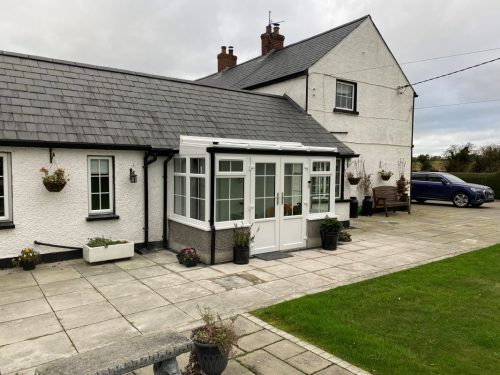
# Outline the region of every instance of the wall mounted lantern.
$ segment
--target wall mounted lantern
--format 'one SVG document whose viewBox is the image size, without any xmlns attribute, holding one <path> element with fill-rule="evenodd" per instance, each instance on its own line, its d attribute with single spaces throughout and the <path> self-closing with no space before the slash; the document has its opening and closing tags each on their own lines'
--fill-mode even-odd
<svg viewBox="0 0 500 375">
<path fill-rule="evenodd" d="M 132 183 L 136 183 L 137 181 L 137 175 L 133 169 L 131 167 L 130 169 L 129 176 L 131 184 Z"/>
</svg>

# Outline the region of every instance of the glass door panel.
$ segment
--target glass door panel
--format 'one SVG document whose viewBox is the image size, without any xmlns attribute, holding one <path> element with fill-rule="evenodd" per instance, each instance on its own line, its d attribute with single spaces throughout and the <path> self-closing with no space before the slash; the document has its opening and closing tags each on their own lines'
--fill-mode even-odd
<svg viewBox="0 0 500 375">
<path fill-rule="evenodd" d="M 275 216 L 275 198 L 276 192 L 275 188 L 276 184 L 276 172 L 275 163 L 255 163 L 255 219 L 274 218 Z"/>
<path fill-rule="evenodd" d="M 284 163 L 284 175 L 283 198 L 283 216 L 295 216 L 302 215 L 302 187 L 303 163 Z"/>
</svg>

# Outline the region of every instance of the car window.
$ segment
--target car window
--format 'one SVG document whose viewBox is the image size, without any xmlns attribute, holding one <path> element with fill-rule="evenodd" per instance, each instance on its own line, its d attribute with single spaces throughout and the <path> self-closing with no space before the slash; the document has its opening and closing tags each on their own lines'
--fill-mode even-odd
<svg viewBox="0 0 500 375">
<path fill-rule="evenodd" d="M 425 181 L 426 179 L 426 175 L 413 175 L 412 178 L 414 180 L 421 181 Z"/>
<path fill-rule="evenodd" d="M 434 182 L 439 182 L 446 181 L 440 176 L 429 176 L 428 179 L 429 181 Z"/>
</svg>

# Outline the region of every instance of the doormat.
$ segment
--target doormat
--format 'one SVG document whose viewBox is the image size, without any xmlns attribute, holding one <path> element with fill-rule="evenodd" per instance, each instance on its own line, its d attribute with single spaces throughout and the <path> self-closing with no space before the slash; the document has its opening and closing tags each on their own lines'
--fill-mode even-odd
<svg viewBox="0 0 500 375">
<path fill-rule="evenodd" d="M 291 257 L 293 256 L 287 253 L 288 252 L 279 251 L 275 251 L 273 252 L 263 253 L 254 255 L 254 257 L 263 260 L 268 261 L 281 259 Z"/>
</svg>

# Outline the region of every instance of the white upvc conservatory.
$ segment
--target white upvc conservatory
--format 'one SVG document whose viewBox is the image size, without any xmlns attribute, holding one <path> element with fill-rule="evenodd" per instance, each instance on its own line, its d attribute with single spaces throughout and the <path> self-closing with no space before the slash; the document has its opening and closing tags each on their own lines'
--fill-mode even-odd
<svg viewBox="0 0 500 375">
<path fill-rule="evenodd" d="M 336 159 L 337 149 L 333 147 L 312 147 L 298 143 L 181 136 L 179 152 L 170 164 L 168 176 L 170 239 L 170 246 L 177 250 L 183 247 L 195 247 L 203 261 L 209 263 L 232 260 L 232 230 L 235 224 L 248 226 L 253 225 L 252 230 L 256 235 L 251 250 L 251 254 L 282 250 L 298 249 L 317 246 L 319 242 L 318 221 L 326 216 L 335 217 L 335 198 L 340 196 L 340 159 Z"/>
</svg>

